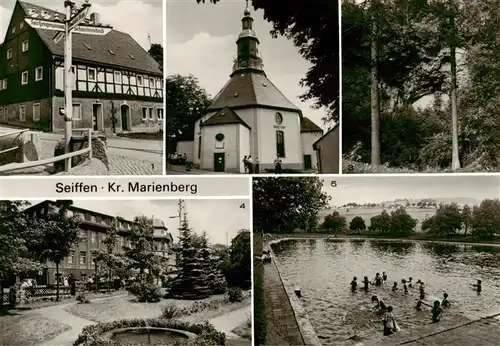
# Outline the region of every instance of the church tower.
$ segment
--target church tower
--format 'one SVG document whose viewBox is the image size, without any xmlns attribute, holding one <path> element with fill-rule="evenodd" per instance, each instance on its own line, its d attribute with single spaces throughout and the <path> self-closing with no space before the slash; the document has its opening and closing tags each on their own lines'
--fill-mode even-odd
<svg viewBox="0 0 500 346">
<path fill-rule="evenodd" d="M 242 29 L 236 42 L 237 46 L 237 58 L 233 67 L 233 72 L 230 76 L 244 72 L 255 72 L 264 74 L 262 60 L 259 55 L 258 48 L 260 43 L 254 30 L 253 29 L 253 19 L 247 4 L 247 7 L 244 12 L 244 16 L 242 19 Z"/>
</svg>

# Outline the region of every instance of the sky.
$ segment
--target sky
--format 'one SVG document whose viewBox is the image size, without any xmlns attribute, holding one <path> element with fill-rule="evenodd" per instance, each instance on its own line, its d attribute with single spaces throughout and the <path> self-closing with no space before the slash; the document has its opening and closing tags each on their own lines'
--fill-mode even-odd
<svg viewBox="0 0 500 346">
<path fill-rule="evenodd" d="M 431 177 L 427 176 L 353 177 L 342 177 L 336 178 L 337 187 L 332 187 L 331 183 L 333 179 L 324 179 L 323 190 L 332 197 L 329 205 L 338 206 L 351 202 L 362 204 L 370 202 L 374 203 L 406 198 L 413 199 L 436 198 L 468 198 L 480 200 L 488 198 L 500 198 L 500 178 L 493 176 L 447 176 Z"/>
<path fill-rule="evenodd" d="M 236 40 L 241 28 L 241 21 L 245 7 L 245 0 L 224 0 L 214 5 L 207 0 L 205 4 L 197 4 L 195 0 L 167 0 L 166 43 L 166 75 L 178 74 L 185 75 L 191 74 L 198 78 L 200 84 L 212 97 L 216 95 L 229 79 L 232 71 L 233 61 L 237 52 Z M 253 27 L 260 41 L 259 51 L 263 59 L 264 67 L 267 76 L 288 99 L 303 111 L 304 115 L 326 130 L 321 118 L 325 116 L 325 109 L 315 110 L 310 108 L 313 102 L 302 102 L 297 98 L 307 90 L 299 86 L 299 82 L 305 75 L 310 66 L 309 62 L 303 59 L 291 41 L 281 37 L 274 39 L 269 34 L 273 26 L 263 19 L 263 11 L 255 11 L 250 7 L 254 21 Z"/>
<path fill-rule="evenodd" d="M 211 243 L 214 244 L 226 244 L 226 232 L 229 245 L 231 240 L 235 237 L 240 229 L 250 229 L 250 213 L 247 200 L 223 200 L 219 199 L 215 200 L 204 200 L 185 200 L 185 204 L 189 225 L 196 233 L 200 234 L 204 231 L 206 231 Z M 132 220 L 136 216 L 144 216 L 157 218 L 162 220 L 170 233 L 172 234 L 174 242 L 178 242 L 179 230 L 179 218 L 170 218 L 178 215 L 177 200 L 153 200 L 73 200 L 73 205 L 82 208 L 114 216 L 120 216 L 128 220 Z M 29 201 L 33 204 L 39 203 L 39 201 Z M 240 207 L 244 202 L 245 208 Z"/>
<path fill-rule="evenodd" d="M 101 23 L 111 25 L 117 30 L 125 32 L 131 35 L 145 50 L 149 50 L 148 32 L 151 36 L 152 43 L 163 43 L 163 10 L 162 0 L 92 0 L 89 2 L 92 6 L 90 11 L 101 14 Z M 3 41 L 16 0 L 0 0 L 0 41 Z M 25 2 L 34 4 L 64 13 L 64 0 L 26 0 Z M 78 5 L 84 2 L 81 0 L 72 0 Z"/>
</svg>

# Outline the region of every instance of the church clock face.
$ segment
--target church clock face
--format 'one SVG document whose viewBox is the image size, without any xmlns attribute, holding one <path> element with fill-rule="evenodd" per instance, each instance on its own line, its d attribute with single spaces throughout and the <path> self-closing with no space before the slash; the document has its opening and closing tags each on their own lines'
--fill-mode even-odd
<svg viewBox="0 0 500 346">
<path fill-rule="evenodd" d="M 281 125 L 283 121 L 283 118 L 281 113 L 277 112 L 275 116 L 275 120 L 278 125 Z"/>
<path fill-rule="evenodd" d="M 240 66 L 243 67 L 248 67 L 248 61 L 246 60 L 240 60 Z"/>
</svg>

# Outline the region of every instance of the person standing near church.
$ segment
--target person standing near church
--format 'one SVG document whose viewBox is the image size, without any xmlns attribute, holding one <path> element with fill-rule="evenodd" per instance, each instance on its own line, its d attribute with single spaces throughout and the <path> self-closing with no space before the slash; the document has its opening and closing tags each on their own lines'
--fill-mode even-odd
<svg viewBox="0 0 500 346">
<path fill-rule="evenodd" d="M 259 174 L 260 170 L 258 157 L 256 157 L 255 162 L 255 168 L 254 172 L 255 174 Z"/>
<path fill-rule="evenodd" d="M 253 164 L 252 159 L 250 154 L 248 157 L 248 173 L 251 174 L 253 173 Z"/>
<path fill-rule="evenodd" d="M 244 173 L 247 174 L 248 172 L 248 163 L 247 156 L 245 155 L 242 161 L 244 165 Z"/>
<path fill-rule="evenodd" d="M 275 173 L 277 174 L 281 174 L 282 170 L 282 162 L 280 158 L 279 154 L 278 154 L 274 162 L 275 166 Z"/>
</svg>

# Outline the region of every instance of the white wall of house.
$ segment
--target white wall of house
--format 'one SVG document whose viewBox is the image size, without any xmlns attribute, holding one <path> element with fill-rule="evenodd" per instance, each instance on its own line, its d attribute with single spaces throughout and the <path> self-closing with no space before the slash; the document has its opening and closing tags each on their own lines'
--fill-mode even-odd
<svg viewBox="0 0 500 346">
<path fill-rule="evenodd" d="M 225 170 L 234 172 L 240 170 L 238 151 L 239 153 L 239 144 L 238 136 L 241 125 L 237 124 L 229 124 L 225 125 L 218 125 L 204 126 L 201 128 L 202 136 L 202 159 L 200 163 L 200 169 L 214 170 L 214 153 L 224 153 L 225 163 Z M 216 135 L 220 133 L 224 134 L 224 140 L 220 142 L 215 139 Z"/>
<path fill-rule="evenodd" d="M 300 130 L 300 118 L 299 113 L 288 111 L 278 111 L 282 114 L 283 120 L 279 126 L 276 122 L 276 110 L 259 108 L 258 111 L 258 117 L 257 121 L 258 129 L 257 135 L 258 135 L 259 160 L 261 164 L 273 164 L 277 156 L 276 141 L 276 131 L 284 131 L 284 137 L 285 157 L 281 159 L 284 165 L 291 164 L 303 164 L 302 149 L 302 144 Z M 255 131 L 252 135 L 256 135 Z"/>
<path fill-rule="evenodd" d="M 243 162 L 243 157 L 246 156 L 250 155 L 251 150 L 250 145 L 250 140 L 251 132 L 247 127 L 240 125 L 239 128 L 239 166 L 240 164 L 239 170 L 240 174 L 245 172 L 245 168 Z"/>
<path fill-rule="evenodd" d="M 302 132 L 301 134 L 302 152 L 303 155 L 311 155 L 312 166 L 315 170 L 317 167 L 317 156 L 313 148 L 313 144 L 324 134 L 321 132 Z"/>
<path fill-rule="evenodd" d="M 201 163 L 202 156 L 201 158 L 199 154 L 200 153 L 199 148 L 200 144 L 199 137 L 202 136 L 202 132 L 200 126 L 200 124 L 208 119 L 213 115 L 216 113 L 214 112 L 210 112 L 203 116 L 197 121 L 195 123 L 194 134 L 193 158 L 193 163 L 198 165 L 202 164 Z M 203 148 L 201 148 L 201 153 L 203 152 Z M 203 140 L 200 142 L 203 143 Z"/>
</svg>

